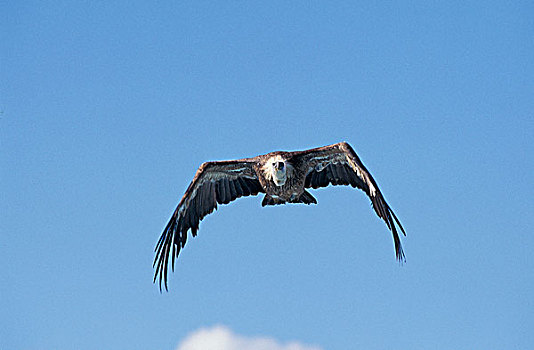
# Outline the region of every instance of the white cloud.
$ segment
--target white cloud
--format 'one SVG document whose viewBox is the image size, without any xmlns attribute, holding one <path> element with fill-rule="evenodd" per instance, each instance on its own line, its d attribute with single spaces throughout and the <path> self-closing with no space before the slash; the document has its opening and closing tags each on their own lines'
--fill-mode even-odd
<svg viewBox="0 0 534 350">
<path fill-rule="evenodd" d="M 275 339 L 266 337 L 248 337 L 235 334 L 228 328 L 224 326 L 217 326 L 210 328 L 202 328 L 188 335 L 178 346 L 176 350 L 322 350 L 321 347 L 302 344 L 297 342 L 291 342 L 283 344 L 279 343 Z"/>
</svg>

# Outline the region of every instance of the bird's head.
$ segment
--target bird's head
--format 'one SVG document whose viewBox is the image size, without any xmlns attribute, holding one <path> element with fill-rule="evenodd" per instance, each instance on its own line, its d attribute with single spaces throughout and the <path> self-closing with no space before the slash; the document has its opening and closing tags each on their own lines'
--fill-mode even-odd
<svg viewBox="0 0 534 350">
<path fill-rule="evenodd" d="M 288 166 L 285 161 L 281 160 L 275 160 L 272 165 L 272 168 L 274 173 L 273 176 L 281 180 L 281 182 L 284 182 L 286 177 L 287 171 Z"/>
<path fill-rule="evenodd" d="M 269 158 L 265 163 L 263 167 L 264 174 L 268 180 L 271 180 L 278 186 L 284 185 L 288 175 L 291 175 L 291 164 L 285 160 L 282 156 L 276 155 Z"/>
<path fill-rule="evenodd" d="M 276 172 L 284 174 L 286 171 L 286 166 L 284 161 L 277 161 L 273 163 L 273 168 L 274 168 Z"/>
</svg>

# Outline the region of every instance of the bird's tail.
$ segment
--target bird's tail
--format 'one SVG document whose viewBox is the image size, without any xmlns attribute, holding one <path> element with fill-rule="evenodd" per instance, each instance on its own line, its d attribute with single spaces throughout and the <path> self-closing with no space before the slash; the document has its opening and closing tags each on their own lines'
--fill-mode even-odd
<svg viewBox="0 0 534 350">
<path fill-rule="evenodd" d="M 292 200 L 287 201 L 290 203 L 296 203 L 313 204 L 317 204 L 317 201 L 309 192 L 305 191 L 297 198 Z M 267 194 L 264 198 L 262 202 L 262 206 L 272 205 L 287 204 L 285 203 L 287 202 L 282 199 L 273 197 Z"/>
<path fill-rule="evenodd" d="M 286 202 L 283 200 L 278 198 L 274 198 L 269 195 L 265 195 L 265 196 L 262 201 L 262 206 L 273 205 L 285 204 Z"/>
<path fill-rule="evenodd" d="M 292 202 L 292 203 L 296 203 L 313 204 L 317 204 L 317 200 L 307 191 L 305 189 L 304 191 L 297 200 L 293 201 Z"/>
</svg>

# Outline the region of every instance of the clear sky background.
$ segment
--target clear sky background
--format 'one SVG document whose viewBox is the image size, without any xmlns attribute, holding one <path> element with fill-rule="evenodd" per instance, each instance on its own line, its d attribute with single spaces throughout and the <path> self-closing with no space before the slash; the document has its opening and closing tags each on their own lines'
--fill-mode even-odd
<svg viewBox="0 0 534 350">
<path fill-rule="evenodd" d="M 0 238 L 0 349 L 193 349 L 195 339 L 234 339 L 226 349 L 260 349 L 262 341 L 272 344 L 267 349 L 301 349 L 532 349 L 534 345 L 534 183 L 534 6 L 532 2 L 353 2 L 279 1 L 243 2 L 57 2 L 7 1 L 2 3 L 0 90 L 1 203 Z M 350 142 L 371 172 L 409 234 L 403 240 L 407 261 L 402 267 L 396 261 L 390 232 L 375 215 L 365 194 L 346 186 L 313 191 L 319 202 L 317 206 L 291 205 L 261 208 L 261 196 L 240 199 L 204 219 L 197 237 L 189 240 L 170 279 L 168 294 L 152 284 L 154 247 L 169 217 L 202 161 L 240 158 L 280 150 L 299 150 L 344 141 Z"/>
</svg>

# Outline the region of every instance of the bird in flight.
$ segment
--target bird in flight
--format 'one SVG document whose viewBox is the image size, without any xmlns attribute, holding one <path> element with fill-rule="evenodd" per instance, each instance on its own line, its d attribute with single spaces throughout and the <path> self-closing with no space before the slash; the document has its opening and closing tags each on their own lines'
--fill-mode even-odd
<svg viewBox="0 0 534 350">
<path fill-rule="evenodd" d="M 206 162 L 200 166 L 162 234 L 155 248 L 155 257 L 153 265 L 155 268 L 154 283 L 159 280 L 160 291 L 163 283 L 167 291 L 167 275 L 170 258 L 173 271 L 175 261 L 186 242 L 189 229 L 195 237 L 201 220 L 216 209 L 218 204 L 227 204 L 240 197 L 265 193 L 261 206 L 291 203 L 317 204 L 316 199 L 306 190 L 333 185 L 349 185 L 365 192 L 370 199 L 375 212 L 386 224 L 392 233 L 397 261 L 406 261 L 395 222 L 405 236 L 405 231 L 399 220 L 385 200 L 375 181 L 350 145 L 346 141 L 331 145 L 302 151 L 287 152 L 279 151 L 253 157 L 235 160 Z"/>
</svg>

